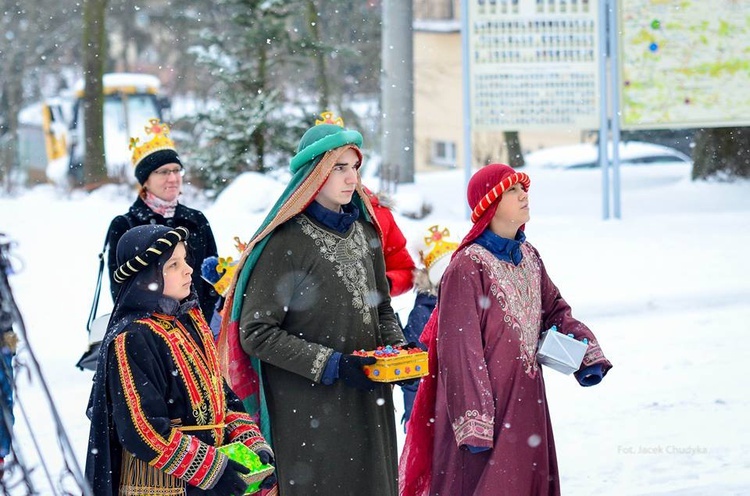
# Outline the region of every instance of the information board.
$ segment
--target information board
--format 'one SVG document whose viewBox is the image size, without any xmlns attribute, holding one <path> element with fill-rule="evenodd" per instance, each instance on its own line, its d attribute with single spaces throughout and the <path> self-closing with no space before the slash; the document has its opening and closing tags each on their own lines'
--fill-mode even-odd
<svg viewBox="0 0 750 496">
<path fill-rule="evenodd" d="M 598 0 L 469 0 L 469 70 L 472 128 L 476 130 L 521 130 L 551 128 L 594 129 L 599 127 L 598 22 Z"/>
<path fill-rule="evenodd" d="M 626 128 L 662 128 L 744 126 L 750 125 L 750 19 L 747 13 L 748 3 L 742 0 L 619 0 L 620 49 L 621 109 L 621 127 Z"/>
</svg>

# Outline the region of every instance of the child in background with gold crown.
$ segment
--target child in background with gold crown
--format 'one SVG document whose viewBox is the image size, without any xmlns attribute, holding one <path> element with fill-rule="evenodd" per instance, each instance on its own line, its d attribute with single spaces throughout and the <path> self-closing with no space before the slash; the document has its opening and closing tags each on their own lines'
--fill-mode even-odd
<svg viewBox="0 0 750 496">
<path fill-rule="evenodd" d="M 150 119 L 144 129 L 148 138 L 143 142 L 138 138 L 131 138 L 130 146 L 135 177 L 140 185 L 138 197 L 125 214 L 116 216 L 111 222 L 106 237 L 109 248 L 108 263 L 111 293 L 114 302 L 121 286 L 115 281 L 113 274 L 117 268 L 115 248 L 122 235 L 131 228 L 139 225 L 156 224 L 171 227 L 186 227 L 191 234 L 188 244 L 190 261 L 193 268 L 193 284 L 198 296 L 201 309 L 209 320 L 213 314 L 217 295 L 212 285 L 201 278 L 200 266 L 203 260 L 209 257 L 218 255 L 217 248 L 213 233 L 208 221 L 202 212 L 185 206 L 178 202 L 182 187 L 182 180 L 185 170 L 170 135 L 170 128 L 156 119 Z"/>
<path fill-rule="evenodd" d="M 452 254 L 458 246 L 457 242 L 451 239 L 451 233 L 448 228 L 440 225 L 433 225 L 426 230 L 423 237 L 419 241 L 420 248 L 419 253 L 422 266 L 414 271 L 414 288 L 417 292 L 414 306 L 409 315 L 404 331 L 405 339 L 411 343 L 417 343 L 419 347 L 426 351 L 427 347 L 420 342 L 422 332 L 437 302 L 437 293 L 441 278 L 449 262 Z M 404 397 L 404 413 L 402 420 L 406 431 L 411 414 L 413 403 L 417 393 L 419 382 L 411 384 L 405 384 L 401 385 Z"/>
</svg>

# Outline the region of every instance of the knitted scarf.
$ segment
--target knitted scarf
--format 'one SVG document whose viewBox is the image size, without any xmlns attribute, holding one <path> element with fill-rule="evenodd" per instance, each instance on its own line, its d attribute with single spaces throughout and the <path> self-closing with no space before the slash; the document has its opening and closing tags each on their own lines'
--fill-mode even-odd
<svg viewBox="0 0 750 496">
<path fill-rule="evenodd" d="M 166 201 L 159 198 L 149 191 L 146 191 L 145 195 L 142 197 L 145 204 L 154 212 L 161 215 L 165 218 L 170 218 L 174 217 L 175 210 L 178 203 L 177 199 L 170 201 Z"/>
</svg>

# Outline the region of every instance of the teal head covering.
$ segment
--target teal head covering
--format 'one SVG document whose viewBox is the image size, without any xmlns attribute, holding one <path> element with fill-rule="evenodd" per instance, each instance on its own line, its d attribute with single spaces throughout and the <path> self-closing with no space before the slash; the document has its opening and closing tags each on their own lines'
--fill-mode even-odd
<svg viewBox="0 0 750 496">
<path fill-rule="evenodd" d="M 329 112 L 323 112 L 321 120 L 316 120 L 316 125 L 306 131 L 299 142 L 296 155 L 290 160 L 290 169 L 293 175 L 287 186 L 249 242 L 237 267 L 233 282 L 227 293 L 224 308 L 228 309 L 222 321 L 222 327 L 217 343 L 221 368 L 234 392 L 241 398 L 248 414 L 259 417 L 261 430 L 267 441 L 271 442 L 270 425 L 262 377 L 262 365 L 258 357 L 250 357 L 244 353 L 239 342 L 239 323 L 243 301 L 243 294 L 255 266 L 273 231 L 280 225 L 301 212 L 311 203 L 326 180 L 336 160 L 343 152 L 342 147 L 352 148 L 362 158 L 360 148 L 364 139 L 359 132 L 345 128 L 341 119 L 333 119 Z M 367 221 L 375 218 L 371 205 L 359 184 L 352 200 Z"/>
<path fill-rule="evenodd" d="M 318 124 L 309 129 L 302 137 L 298 146 L 296 155 L 291 159 L 290 166 L 291 172 L 296 175 L 298 171 L 307 169 L 318 164 L 326 152 L 348 144 L 352 144 L 361 147 L 363 140 L 362 136 L 358 131 L 350 130 L 336 124 L 325 124 Z"/>
</svg>

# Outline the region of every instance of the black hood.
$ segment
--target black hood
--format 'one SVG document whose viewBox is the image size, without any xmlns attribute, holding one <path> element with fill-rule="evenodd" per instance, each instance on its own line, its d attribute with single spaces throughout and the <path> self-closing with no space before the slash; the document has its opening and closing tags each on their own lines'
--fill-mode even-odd
<svg viewBox="0 0 750 496">
<path fill-rule="evenodd" d="M 86 476 L 96 495 L 108 496 L 116 494 L 116 481 L 120 477 L 112 475 L 119 472 L 119 464 L 112 465 L 112 455 L 119 459 L 120 445 L 112 436 L 111 403 L 107 395 L 108 365 L 111 345 L 119 334 L 125 331 L 132 322 L 158 312 L 176 316 L 198 304 L 195 290 L 181 302 L 163 296 L 164 283 L 162 273 L 163 266 L 170 257 L 178 243 L 186 240 L 189 234 L 188 230 L 182 227 L 172 228 L 160 225 L 145 225 L 132 228 L 125 233 L 117 244 L 116 256 L 118 265 L 116 275 L 122 285 L 115 302 L 106 333 L 100 346 L 96 372 L 93 379 L 93 386 L 86 413 L 91 422 L 86 468 Z"/>
</svg>

